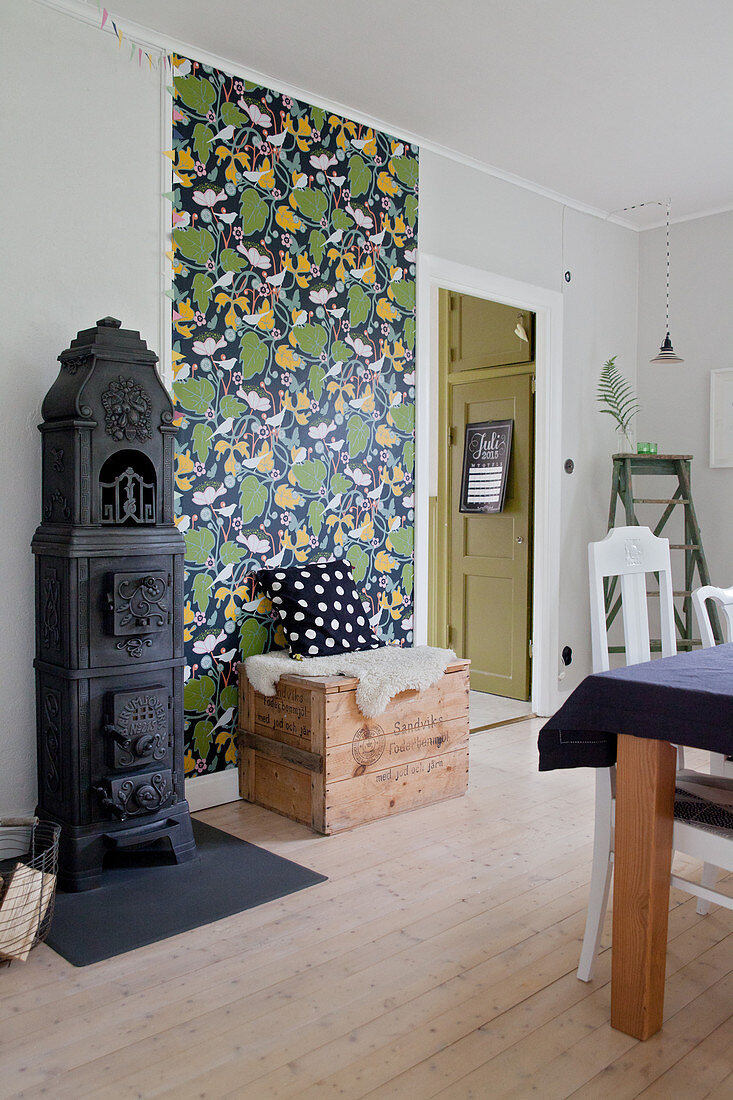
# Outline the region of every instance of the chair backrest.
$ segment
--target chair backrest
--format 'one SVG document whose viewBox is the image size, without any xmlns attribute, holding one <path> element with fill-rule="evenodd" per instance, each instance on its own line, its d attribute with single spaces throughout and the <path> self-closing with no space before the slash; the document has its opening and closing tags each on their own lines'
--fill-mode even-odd
<svg viewBox="0 0 733 1100">
<path fill-rule="evenodd" d="M 692 601 L 700 632 L 703 647 L 711 647 L 716 644 L 708 611 L 705 601 L 709 599 L 714 600 L 722 611 L 725 624 L 724 632 L 727 642 L 733 641 L 733 588 L 725 589 L 707 585 L 694 590 L 692 594 Z"/>
<path fill-rule="evenodd" d="M 648 661 L 651 655 L 646 590 L 646 573 L 658 573 L 662 656 L 670 656 L 676 653 L 673 597 L 668 539 L 655 536 L 648 527 L 626 526 L 612 528 L 603 540 L 589 544 L 590 599 L 593 667 L 595 671 L 609 670 L 609 657 L 604 589 L 604 578 L 620 577 L 626 665 Z"/>
</svg>

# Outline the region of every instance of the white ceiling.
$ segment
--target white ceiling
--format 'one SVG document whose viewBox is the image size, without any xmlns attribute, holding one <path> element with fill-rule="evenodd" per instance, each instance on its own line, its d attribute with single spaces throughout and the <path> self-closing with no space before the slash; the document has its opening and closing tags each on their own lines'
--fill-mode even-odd
<svg viewBox="0 0 733 1100">
<path fill-rule="evenodd" d="M 273 88 L 285 84 L 378 120 L 395 133 L 419 138 L 607 213 L 646 200 L 672 198 L 672 220 L 733 207 L 733 2 L 725 0 L 473 0 L 205 0 L 112 0 L 112 15 L 131 20 L 265 75 Z M 641 226 L 661 221 L 659 206 L 630 214 L 630 223 Z"/>
</svg>

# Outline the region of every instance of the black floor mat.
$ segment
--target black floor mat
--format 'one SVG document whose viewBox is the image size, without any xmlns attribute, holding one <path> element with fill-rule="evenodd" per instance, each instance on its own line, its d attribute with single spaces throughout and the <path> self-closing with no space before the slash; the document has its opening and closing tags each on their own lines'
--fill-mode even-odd
<svg viewBox="0 0 733 1100">
<path fill-rule="evenodd" d="M 104 870 L 102 887 L 81 893 L 58 893 L 51 928 L 47 938 L 48 945 L 75 966 L 85 966 L 210 923 L 326 880 L 322 875 L 198 821 L 192 821 L 199 858 L 181 865 L 160 862 L 167 857 L 155 856 L 153 862 L 120 865 Z"/>
</svg>

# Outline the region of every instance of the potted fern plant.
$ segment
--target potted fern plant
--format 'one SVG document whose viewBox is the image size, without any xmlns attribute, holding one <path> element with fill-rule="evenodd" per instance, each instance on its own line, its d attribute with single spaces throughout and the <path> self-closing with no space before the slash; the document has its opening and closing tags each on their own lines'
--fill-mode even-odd
<svg viewBox="0 0 733 1100">
<path fill-rule="evenodd" d="M 603 364 L 598 386 L 597 397 L 602 412 L 612 416 L 616 423 L 616 429 L 619 441 L 619 450 L 634 451 L 632 435 L 632 421 L 640 407 L 633 388 L 616 365 L 616 355 Z"/>
</svg>

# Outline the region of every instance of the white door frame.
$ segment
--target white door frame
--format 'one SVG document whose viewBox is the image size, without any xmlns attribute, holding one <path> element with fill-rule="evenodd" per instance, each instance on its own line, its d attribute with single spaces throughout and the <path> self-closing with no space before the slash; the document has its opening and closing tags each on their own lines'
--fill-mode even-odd
<svg viewBox="0 0 733 1100">
<path fill-rule="evenodd" d="M 418 260 L 416 403 L 414 631 L 416 644 L 426 644 L 428 615 L 429 497 L 437 492 L 438 292 L 443 288 L 533 311 L 536 316 L 536 381 L 533 600 L 532 625 L 533 652 L 531 698 L 533 710 L 540 715 L 551 715 L 560 705 L 558 686 L 560 548 L 563 294 L 423 253 Z"/>
</svg>

